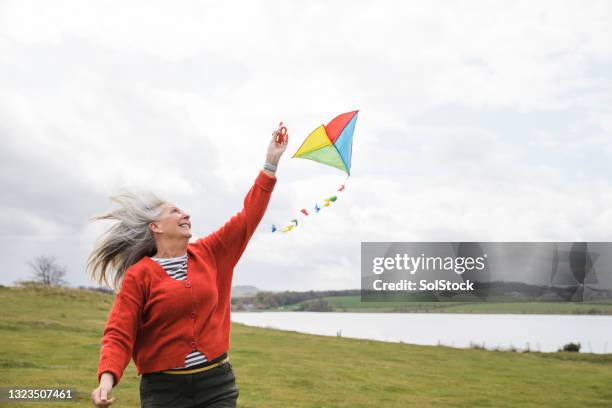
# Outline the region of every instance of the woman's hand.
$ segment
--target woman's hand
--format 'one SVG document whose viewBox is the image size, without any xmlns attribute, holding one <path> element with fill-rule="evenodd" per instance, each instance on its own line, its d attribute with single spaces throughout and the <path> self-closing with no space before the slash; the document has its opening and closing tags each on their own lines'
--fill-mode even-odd
<svg viewBox="0 0 612 408">
<path fill-rule="evenodd" d="M 275 166 L 278 165 L 280 159 L 282 155 L 286 149 L 288 144 L 288 132 L 286 135 L 281 142 L 282 143 L 277 143 L 276 140 L 281 131 L 281 125 L 279 128 L 273 132 L 272 139 L 269 144 L 267 153 L 266 158 L 266 162 Z"/>
<path fill-rule="evenodd" d="M 115 401 L 115 397 L 108 399 L 114 383 L 114 376 L 110 373 L 106 372 L 102 374 L 100 381 L 100 385 L 92 391 L 91 397 L 93 404 L 97 407 L 106 407 L 110 405 Z"/>
</svg>

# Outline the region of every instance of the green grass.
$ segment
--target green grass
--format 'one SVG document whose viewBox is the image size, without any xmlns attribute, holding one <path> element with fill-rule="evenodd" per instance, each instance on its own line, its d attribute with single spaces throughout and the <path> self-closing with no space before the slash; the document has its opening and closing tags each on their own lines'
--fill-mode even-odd
<svg viewBox="0 0 612 408">
<path fill-rule="evenodd" d="M 476 303 L 454 302 L 361 302 L 360 296 L 333 296 L 335 297 L 323 297 L 333 308 L 335 312 L 408 312 L 441 313 L 480 313 L 547 314 L 599 314 L 612 315 L 612 302 L 533 302 L 480 302 Z M 284 310 L 295 310 L 299 304 L 286 306 Z"/>
<path fill-rule="evenodd" d="M 239 407 L 248 407 L 490 407 L 612 407 L 612 355 L 600 355 L 568 353 L 517 353 L 403 344 L 310 335 L 232 324 L 231 355 L 240 392 Z M 112 296 L 93 292 L 65 289 L 0 288 L 0 387 L 75 387 L 81 400 L 77 403 L 52 404 L 4 403 L 5 407 L 88 407 L 90 391 L 97 386 L 96 377 L 100 339 L 105 320 L 112 303 Z M 120 384 L 114 391 L 117 407 L 139 407 L 139 379 L 131 362 Z"/>
</svg>

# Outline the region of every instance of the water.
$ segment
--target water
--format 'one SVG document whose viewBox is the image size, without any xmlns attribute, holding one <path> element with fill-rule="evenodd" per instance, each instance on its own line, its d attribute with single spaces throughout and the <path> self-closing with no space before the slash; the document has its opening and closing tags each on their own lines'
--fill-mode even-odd
<svg viewBox="0 0 612 408">
<path fill-rule="evenodd" d="M 612 316 L 576 315 L 452 314 L 422 313 L 330 313 L 308 312 L 232 312 L 232 321 L 254 326 L 296 331 L 304 333 L 335 336 L 339 333 L 344 337 L 356 338 L 427 345 L 443 345 L 462 348 L 470 347 L 471 342 L 489 349 L 514 347 L 519 350 L 529 349 L 533 351 L 552 352 L 570 342 L 581 343 L 581 352 L 604 353 L 612 353 Z"/>
</svg>

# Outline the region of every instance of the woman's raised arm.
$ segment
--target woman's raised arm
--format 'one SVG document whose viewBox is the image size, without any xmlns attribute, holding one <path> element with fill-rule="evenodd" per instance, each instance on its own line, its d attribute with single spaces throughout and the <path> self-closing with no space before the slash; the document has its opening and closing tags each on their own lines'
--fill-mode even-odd
<svg viewBox="0 0 612 408">
<path fill-rule="evenodd" d="M 237 213 L 220 228 L 197 242 L 200 244 L 209 246 L 218 262 L 230 269 L 234 267 L 240 258 L 254 232 L 266 211 L 271 195 L 277 180 L 275 175 L 278 164 L 288 144 L 288 136 L 278 144 L 276 139 L 279 129 L 273 133 L 268 148 L 264 168 L 259 174 L 244 199 L 243 208 Z"/>
</svg>

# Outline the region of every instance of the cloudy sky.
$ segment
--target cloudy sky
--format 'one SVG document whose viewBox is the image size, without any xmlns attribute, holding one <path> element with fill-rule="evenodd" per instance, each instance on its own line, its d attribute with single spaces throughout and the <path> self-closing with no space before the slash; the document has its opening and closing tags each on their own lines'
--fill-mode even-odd
<svg viewBox="0 0 612 408">
<path fill-rule="evenodd" d="M 271 290 L 359 288 L 361 241 L 611 241 L 612 233 L 612 2 L 547 1 L 435 2 L 334 1 L 156 2 L 151 1 L 39 2 L 0 0 L 0 225 L 1 285 L 29 277 L 27 261 L 41 254 L 53 255 L 66 267 L 71 285 L 92 285 L 83 268 L 95 240 L 109 225 L 88 223 L 89 217 L 112 208 L 108 197 L 123 188 L 154 192 L 192 213 L 194 237 L 208 234 L 241 208 L 243 198 L 262 165 L 270 133 L 280 120 L 288 124 L 291 144 L 278 172 L 278 182 L 266 215 L 235 272 L 234 284 L 248 284 Z M 354 140 L 352 175 L 341 198 L 330 208 L 302 223 L 292 234 L 270 234 L 269 225 L 286 223 L 303 207 L 333 193 L 345 178 L 341 172 L 309 161 L 290 158 L 310 131 L 340 113 L 360 108 Z"/>
</svg>

